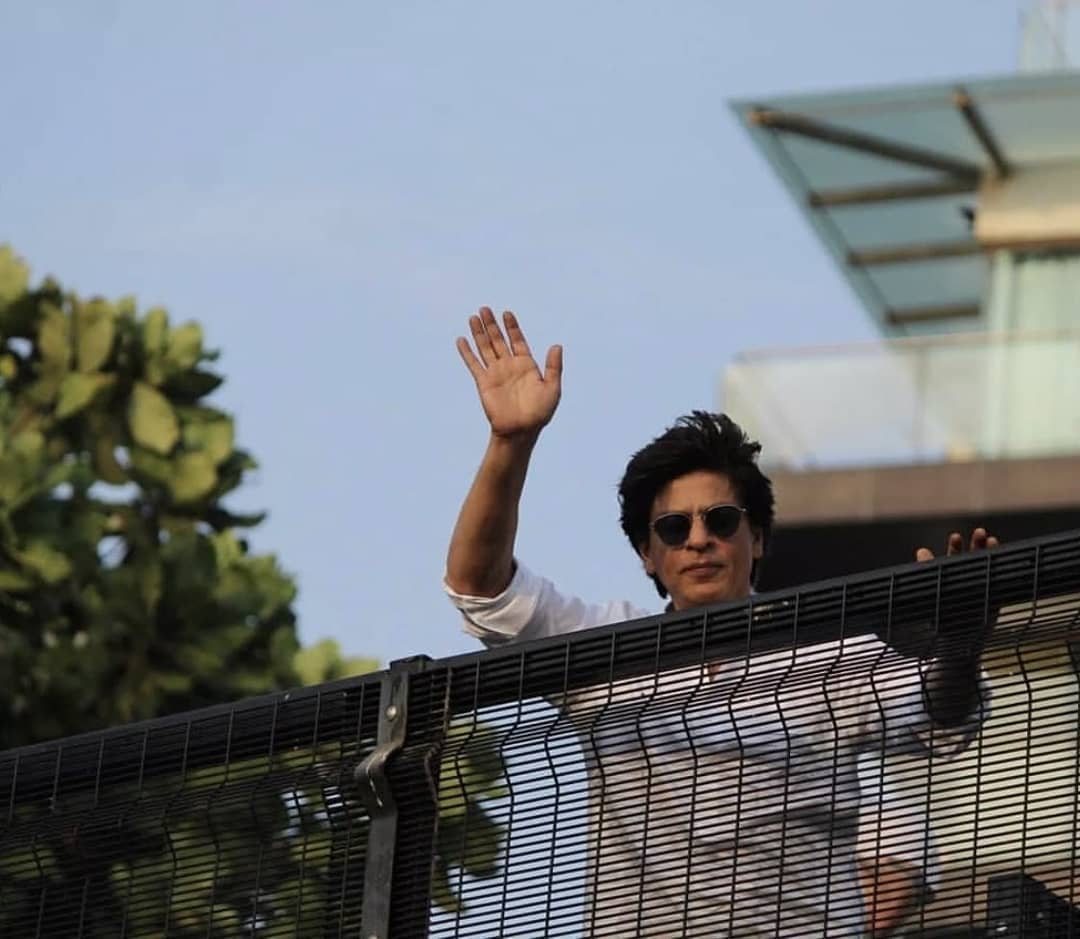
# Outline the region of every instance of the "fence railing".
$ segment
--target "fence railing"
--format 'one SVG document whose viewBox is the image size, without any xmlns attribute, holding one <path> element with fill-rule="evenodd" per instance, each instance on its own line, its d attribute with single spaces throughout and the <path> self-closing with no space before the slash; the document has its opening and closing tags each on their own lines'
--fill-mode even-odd
<svg viewBox="0 0 1080 939">
<path fill-rule="evenodd" d="M 381 673 L 0 754 L 0 935 L 23 937 L 295 937 L 856 936 L 903 899 L 908 935 L 1079 936 L 1077 838 L 1080 821 L 1080 532 L 833 581 L 685 614 L 672 614 L 442 660 L 408 659 Z M 945 652 L 969 649 L 988 623 L 980 696 L 964 722 L 945 728 L 925 719 L 921 676 Z"/>
</svg>

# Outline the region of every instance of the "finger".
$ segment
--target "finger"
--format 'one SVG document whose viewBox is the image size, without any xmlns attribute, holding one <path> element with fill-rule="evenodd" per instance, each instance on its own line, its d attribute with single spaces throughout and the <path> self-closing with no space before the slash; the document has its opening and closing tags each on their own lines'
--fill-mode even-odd
<svg viewBox="0 0 1080 939">
<path fill-rule="evenodd" d="M 1000 543 L 999 539 L 996 537 L 991 535 L 987 537 L 986 546 L 988 549 L 995 548 L 999 547 Z"/>
<path fill-rule="evenodd" d="M 545 382 L 561 383 L 561 379 L 563 368 L 563 349 L 561 345 L 554 345 L 548 350 L 545 362 L 544 378 Z"/>
<path fill-rule="evenodd" d="M 502 315 L 512 355 L 531 356 L 531 351 L 515 315 L 511 311 L 507 311 Z"/>
<path fill-rule="evenodd" d="M 492 346 L 491 342 L 481 317 L 485 311 L 490 315 L 491 311 L 486 307 L 480 309 L 480 315 L 471 316 L 469 320 L 470 329 L 476 348 L 477 353 L 483 365 L 488 366 L 498 358 Z"/>
<path fill-rule="evenodd" d="M 479 311 L 483 326 L 488 338 L 495 358 L 509 357 L 511 354 L 501 330 L 493 313 L 489 308 L 485 307 Z"/>
<path fill-rule="evenodd" d="M 987 531 L 983 528 L 979 527 L 974 530 L 971 537 L 970 546 L 972 551 L 985 549 L 987 542 Z"/>
<path fill-rule="evenodd" d="M 457 337 L 456 342 L 456 347 L 464 363 L 475 380 L 479 381 L 483 373 L 484 369 L 483 365 L 477 357 L 467 339 L 463 337 Z"/>
<path fill-rule="evenodd" d="M 916 560 L 919 562 L 923 562 L 933 560 L 935 556 L 931 550 L 925 547 L 923 547 L 916 550 Z"/>
<path fill-rule="evenodd" d="M 952 532 L 948 538 L 946 552 L 947 556 L 959 554 L 963 552 L 963 538 L 960 532 Z"/>
</svg>

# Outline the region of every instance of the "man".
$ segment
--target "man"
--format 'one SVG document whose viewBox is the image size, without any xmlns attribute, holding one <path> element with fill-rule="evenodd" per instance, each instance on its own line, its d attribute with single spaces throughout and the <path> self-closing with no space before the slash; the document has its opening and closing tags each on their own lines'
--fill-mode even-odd
<svg viewBox="0 0 1080 939">
<path fill-rule="evenodd" d="M 859 936 L 866 926 L 856 856 L 859 792 L 857 759 L 866 750 L 908 749 L 918 744 L 945 758 L 964 748 L 977 731 L 984 694 L 979 677 L 979 650 L 922 664 L 905 660 L 873 638 L 861 637 L 672 672 L 576 694 L 561 703 L 578 727 L 595 792 L 590 809 L 589 935 L 596 936 Z M 470 631 L 491 647 L 649 615 L 627 603 L 590 604 L 565 595 L 514 558 L 518 508 L 532 450 L 561 399 L 562 349 L 552 346 L 540 371 L 514 314 L 504 313 L 505 335 L 489 308 L 469 319 L 473 344 L 459 337 L 458 351 L 474 379 L 491 431 L 486 452 L 461 509 L 449 546 L 445 586 Z M 771 486 L 756 464 L 758 449 L 727 416 L 694 412 L 633 456 L 619 487 L 623 530 L 670 611 L 748 598 L 774 522 Z M 977 528 L 971 548 L 994 546 L 997 541 Z M 948 554 L 962 550 L 962 538 L 949 538 Z"/>
</svg>

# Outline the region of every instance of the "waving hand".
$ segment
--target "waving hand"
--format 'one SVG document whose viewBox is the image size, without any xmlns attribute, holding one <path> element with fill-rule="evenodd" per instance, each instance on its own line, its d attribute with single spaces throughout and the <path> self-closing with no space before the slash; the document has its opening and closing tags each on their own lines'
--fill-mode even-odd
<svg viewBox="0 0 1080 939">
<path fill-rule="evenodd" d="M 552 418 L 561 397 L 562 347 L 555 345 L 548 350 L 542 372 L 531 352 L 516 317 L 509 310 L 503 314 L 505 336 L 491 310 L 484 306 L 469 322 L 475 351 L 467 338 L 459 337 L 456 343 L 459 353 L 474 379 L 484 411 L 494 436 L 511 437 L 538 433 Z"/>
</svg>

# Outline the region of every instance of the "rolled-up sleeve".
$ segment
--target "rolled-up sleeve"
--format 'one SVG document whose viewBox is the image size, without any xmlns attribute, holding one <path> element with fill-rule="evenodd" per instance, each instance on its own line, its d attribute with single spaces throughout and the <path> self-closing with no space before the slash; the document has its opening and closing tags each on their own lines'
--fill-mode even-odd
<svg viewBox="0 0 1080 939">
<path fill-rule="evenodd" d="M 924 684 L 925 676 L 932 663 L 904 657 L 887 646 L 875 640 L 866 641 L 877 647 L 868 681 L 864 682 L 859 693 L 862 718 L 860 729 L 864 746 L 879 748 L 884 752 L 905 753 L 924 751 L 943 759 L 951 759 L 963 752 L 973 741 L 990 715 L 992 692 L 988 675 L 984 672 L 980 675 L 977 699 L 971 711 L 963 721 L 949 727 L 932 722 L 927 710 Z"/>
<path fill-rule="evenodd" d="M 551 581 L 537 575 L 519 561 L 515 561 L 515 571 L 510 583 L 501 593 L 493 597 L 472 596 L 455 592 L 444 579 L 443 586 L 450 601 L 462 613 L 464 630 L 490 647 L 496 647 L 510 642 L 562 634 L 584 628 L 638 618 L 649 614 L 623 601 L 600 604 L 589 604 L 576 597 L 562 595 Z"/>
</svg>

